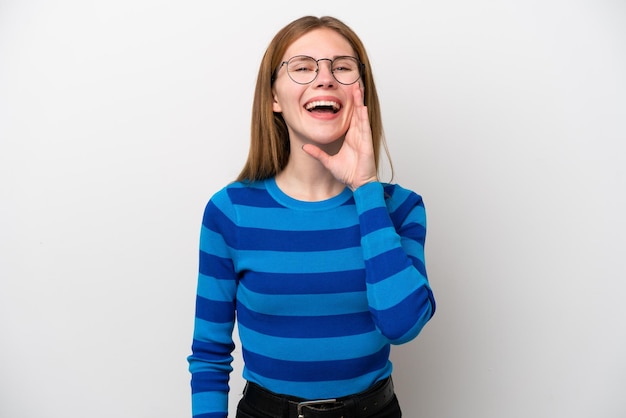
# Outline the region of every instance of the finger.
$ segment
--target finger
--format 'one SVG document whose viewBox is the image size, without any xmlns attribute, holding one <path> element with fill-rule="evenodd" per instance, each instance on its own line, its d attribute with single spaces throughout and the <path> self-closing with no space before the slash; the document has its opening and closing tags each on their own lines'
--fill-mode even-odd
<svg viewBox="0 0 626 418">
<path fill-rule="evenodd" d="M 356 108 L 360 108 L 358 107 L 364 106 L 364 90 L 363 92 L 364 87 L 362 86 L 360 82 L 359 83 L 355 83 L 353 89 L 353 97 Z"/>
<path fill-rule="evenodd" d="M 353 128 L 362 123 L 361 118 L 362 120 L 362 110 L 364 106 L 362 104 L 362 94 L 359 86 L 357 82 L 353 86 L 352 91 L 354 107 L 353 112 L 352 110 L 351 127 Z"/>
<path fill-rule="evenodd" d="M 303 151 L 304 151 L 311 156 L 319 161 L 326 167 L 329 161 L 330 157 L 328 154 L 317 146 L 312 144 L 304 144 L 302 147 Z"/>
<path fill-rule="evenodd" d="M 360 92 L 361 92 L 361 100 L 358 102 L 360 103 L 364 105 L 365 105 L 365 85 L 363 81 L 361 80 L 359 80 L 357 84 L 358 84 Z"/>
<path fill-rule="evenodd" d="M 363 103 L 363 93 L 359 83 L 354 83 L 357 84 L 353 89 L 352 93 L 353 93 L 354 106 L 355 106 L 353 113 L 352 121 L 352 126 L 355 127 L 358 125 L 361 130 L 365 129 L 365 130 L 369 129 L 369 120 L 367 111 L 367 107 Z"/>
</svg>

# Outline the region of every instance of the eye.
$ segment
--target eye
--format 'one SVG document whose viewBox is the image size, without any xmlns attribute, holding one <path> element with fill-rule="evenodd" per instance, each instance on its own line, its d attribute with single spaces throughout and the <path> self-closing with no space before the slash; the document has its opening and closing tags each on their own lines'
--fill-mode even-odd
<svg viewBox="0 0 626 418">
<path fill-rule="evenodd" d="M 356 60 L 351 57 L 343 57 L 333 60 L 333 72 L 347 72 L 356 71 L 357 65 Z"/>
<path fill-rule="evenodd" d="M 316 71 L 317 65 L 316 61 L 311 58 L 307 57 L 296 57 L 291 59 L 288 63 L 288 68 L 289 72 L 312 72 Z"/>
</svg>

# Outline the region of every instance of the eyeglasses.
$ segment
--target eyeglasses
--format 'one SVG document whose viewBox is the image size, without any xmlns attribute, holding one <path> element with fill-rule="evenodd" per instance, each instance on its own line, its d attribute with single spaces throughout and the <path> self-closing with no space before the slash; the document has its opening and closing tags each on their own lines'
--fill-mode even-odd
<svg viewBox="0 0 626 418">
<path fill-rule="evenodd" d="M 319 73 L 319 61 L 329 61 L 331 72 L 336 81 L 342 84 L 347 85 L 355 83 L 361 76 L 364 66 L 357 58 L 349 56 L 340 56 L 333 59 L 323 58 L 316 60 L 310 56 L 299 55 L 291 58 L 287 61 L 282 62 L 276 71 L 277 73 L 283 65 L 286 65 L 288 75 L 295 83 L 302 84 L 308 84 L 314 81 Z"/>
</svg>

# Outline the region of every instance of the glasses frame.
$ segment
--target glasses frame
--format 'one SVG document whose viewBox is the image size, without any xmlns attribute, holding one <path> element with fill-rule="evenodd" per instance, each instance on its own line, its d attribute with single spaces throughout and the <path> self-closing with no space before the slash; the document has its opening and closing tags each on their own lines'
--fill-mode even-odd
<svg viewBox="0 0 626 418">
<path fill-rule="evenodd" d="M 315 61 L 316 65 L 315 76 L 311 81 L 303 83 L 295 80 L 291 75 L 291 74 L 286 66 L 286 71 L 290 79 L 297 84 L 304 85 L 310 84 L 315 81 L 319 74 L 319 61 L 330 61 L 330 71 L 334 79 L 339 83 L 343 85 L 351 85 L 355 83 L 362 78 L 365 69 L 365 65 L 358 58 L 351 56 L 338 56 L 332 59 L 328 58 L 321 58 L 316 60 L 315 58 L 305 55 L 297 55 L 292 57 L 285 61 L 282 61 L 276 70 L 273 80 L 275 80 L 277 74 L 283 66 L 287 65 L 290 61 L 296 58 L 307 58 Z M 357 64 L 359 74 L 355 81 L 348 83 L 344 83 L 337 79 L 334 73 L 333 64 L 335 60 L 349 58 L 355 60 Z"/>
</svg>

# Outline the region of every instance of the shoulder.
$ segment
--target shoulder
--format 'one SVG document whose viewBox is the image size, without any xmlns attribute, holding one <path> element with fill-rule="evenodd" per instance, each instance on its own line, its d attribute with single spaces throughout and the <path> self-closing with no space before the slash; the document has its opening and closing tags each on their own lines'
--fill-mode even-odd
<svg viewBox="0 0 626 418">
<path fill-rule="evenodd" d="M 235 217 L 236 207 L 244 202 L 250 202 L 255 200 L 254 193 L 260 190 L 264 190 L 263 182 L 233 182 L 223 187 L 212 195 L 206 204 L 204 212 L 204 217 L 216 216 L 216 214 L 223 214 L 232 219 Z"/>
<path fill-rule="evenodd" d="M 387 183 L 383 183 L 383 187 L 385 194 L 388 207 L 397 207 L 397 206 L 409 204 L 413 206 L 415 205 L 419 205 L 423 206 L 423 200 L 421 195 L 410 189 L 405 188 L 398 184 Z"/>
<path fill-rule="evenodd" d="M 396 184 L 384 184 L 384 188 L 386 197 L 386 205 L 393 222 L 396 226 L 409 223 L 415 223 L 423 225 L 425 228 L 426 222 L 426 213 L 423 200 L 421 195 L 412 190 L 408 189 Z"/>
<path fill-rule="evenodd" d="M 249 182 L 244 182 L 239 181 L 228 184 L 210 197 L 209 204 L 224 205 L 230 205 L 248 201 L 256 196 L 263 195 L 266 191 L 265 184 L 263 181 Z"/>
</svg>

